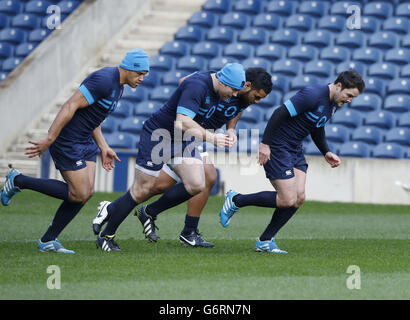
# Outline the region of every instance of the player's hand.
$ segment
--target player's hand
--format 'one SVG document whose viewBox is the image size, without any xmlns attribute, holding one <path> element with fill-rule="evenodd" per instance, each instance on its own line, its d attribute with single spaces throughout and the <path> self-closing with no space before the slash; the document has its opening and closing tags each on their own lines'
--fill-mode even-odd
<svg viewBox="0 0 410 320">
<path fill-rule="evenodd" d="M 41 156 L 41 154 L 47 150 L 52 143 L 49 138 L 45 138 L 38 141 L 33 141 L 31 140 L 28 142 L 34 146 L 27 147 L 25 150 L 25 155 L 27 155 L 29 159 L 37 156 Z"/>
<path fill-rule="evenodd" d="M 229 146 L 231 143 L 231 138 L 227 135 L 224 133 L 215 133 L 213 136 L 213 144 L 218 148 L 222 148 L 229 147 Z"/>
<path fill-rule="evenodd" d="M 101 153 L 102 167 L 108 172 L 115 168 L 115 161 L 121 162 L 119 161 L 121 161 L 115 152 L 110 148 L 105 148 L 107 149 L 101 149 Z"/>
<path fill-rule="evenodd" d="M 263 144 L 265 143 L 260 143 L 259 147 L 258 156 L 258 161 L 260 165 L 264 165 L 269 159 L 270 161 L 270 155 L 271 151 L 269 145 Z"/>
<path fill-rule="evenodd" d="M 228 137 L 230 138 L 230 142 L 229 149 L 233 147 L 237 142 L 237 136 L 235 130 L 231 129 L 228 129 L 227 132 Z"/>
<path fill-rule="evenodd" d="M 341 159 L 335 154 L 329 151 L 330 152 L 327 152 L 325 156 L 325 160 L 330 164 L 332 168 L 338 167 L 341 163 Z"/>
</svg>

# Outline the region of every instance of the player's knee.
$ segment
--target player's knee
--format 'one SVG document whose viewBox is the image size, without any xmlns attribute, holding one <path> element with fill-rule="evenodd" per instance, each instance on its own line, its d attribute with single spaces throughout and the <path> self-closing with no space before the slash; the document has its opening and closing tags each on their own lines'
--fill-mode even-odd
<svg viewBox="0 0 410 320">
<path fill-rule="evenodd" d="M 214 170 L 207 172 L 206 177 L 206 188 L 210 190 L 213 188 L 217 181 L 217 177 L 218 178 L 216 170 L 214 168 Z"/>
<path fill-rule="evenodd" d="M 204 191 L 206 187 L 205 180 L 197 180 L 195 181 L 194 181 L 184 184 L 186 191 L 192 195 L 195 195 Z"/>
<path fill-rule="evenodd" d="M 295 196 L 288 196 L 288 197 L 277 199 L 280 201 L 277 201 L 277 206 L 280 208 L 289 208 L 295 206 L 297 202 L 297 197 Z"/>
<path fill-rule="evenodd" d="M 305 199 L 305 193 L 301 193 L 297 195 L 296 207 L 299 207 L 304 203 Z"/>
<path fill-rule="evenodd" d="M 79 191 L 70 191 L 69 195 L 69 199 L 71 202 L 82 203 L 84 204 L 85 203 L 93 196 L 94 192 L 93 188 L 91 188 L 86 190 L 86 189 Z"/>
<path fill-rule="evenodd" d="M 160 183 L 156 183 L 151 190 L 152 190 L 152 195 L 162 194 L 163 193 L 167 190 L 169 186 L 166 184 Z"/>
</svg>

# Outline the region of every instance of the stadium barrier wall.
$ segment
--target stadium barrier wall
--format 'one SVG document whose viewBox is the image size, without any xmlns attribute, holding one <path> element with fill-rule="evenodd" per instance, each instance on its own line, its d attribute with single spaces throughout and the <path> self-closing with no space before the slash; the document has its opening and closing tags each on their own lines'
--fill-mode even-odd
<svg viewBox="0 0 410 320">
<path fill-rule="evenodd" d="M 99 0 L 97 1 L 84 1 L 61 25 L 61 29 L 54 30 L 0 85 L 0 155 L 5 152 L 7 147 L 27 128 L 39 121 L 46 110 L 51 108 L 60 92 L 85 70 L 111 39 L 133 17 L 139 12 L 144 12 L 151 2 L 150 0 Z"/>
<path fill-rule="evenodd" d="M 309 165 L 306 184 L 306 200 L 311 201 L 387 204 L 397 204 L 410 205 L 410 192 L 398 185 L 397 181 L 403 184 L 410 185 L 410 175 L 409 170 L 410 160 L 355 158 L 342 158 L 342 165 L 337 168 L 331 168 L 322 157 L 314 156 L 306 156 Z M 274 189 L 266 177 L 262 166 L 258 164 L 256 154 L 242 154 L 220 152 L 222 153 L 208 153 L 219 172 L 218 186 L 213 190 L 213 194 L 223 194 L 230 189 L 243 193 L 251 193 Z M 101 166 L 101 161 L 98 156 L 97 160 L 95 191 L 108 192 L 125 192 L 133 183 L 136 152 L 128 152 L 116 151 L 122 162 L 116 162 L 116 168 L 108 174 Z M 50 157 L 47 153 L 42 159 L 42 178 L 49 178 L 62 179 L 55 167 Z"/>
</svg>

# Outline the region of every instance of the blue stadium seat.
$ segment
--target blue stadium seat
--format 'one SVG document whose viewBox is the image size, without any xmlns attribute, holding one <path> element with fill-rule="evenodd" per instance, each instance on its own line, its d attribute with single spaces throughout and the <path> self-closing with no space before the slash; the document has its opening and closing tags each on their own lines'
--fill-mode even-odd
<svg viewBox="0 0 410 320">
<path fill-rule="evenodd" d="M 395 118 L 393 114 L 391 112 L 383 110 L 378 110 L 380 111 L 376 111 L 368 113 L 366 115 L 364 118 L 364 125 L 376 127 L 382 129 L 389 129 L 393 127 L 395 123 Z"/>
<path fill-rule="evenodd" d="M 117 131 L 119 126 L 119 120 L 112 117 L 107 117 L 101 124 L 101 126 L 102 132 L 108 134 L 113 133 Z"/>
<path fill-rule="evenodd" d="M 321 152 L 318 149 L 316 145 L 315 145 L 313 141 L 311 141 L 309 142 L 304 144 L 304 152 L 306 155 L 317 156 L 322 156 Z"/>
<path fill-rule="evenodd" d="M 273 14 L 269 13 L 260 13 L 252 19 L 251 20 L 251 26 L 261 28 L 263 28 L 270 31 L 278 29 L 280 20 L 280 18 L 279 18 Z"/>
<path fill-rule="evenodd" d="M 21 58 L 23 58 L 27 56 L 35 49 L 37 45 L 36 43 L 24 42 L 16 47 L 15 52 L 15 56 Z"/>
<path fill-rule="evenodd" d="M 167 55 L 175 57 L 180 57 L 184 56 L 188 53 L 188 49 L 189 47 L 186 43 L 177 41 L 167 41 L 160 49 L 159 51 L 160 55 Z"/>
<path fill-rule="evenodd" d="M 0 3 L 0 12 L 4 13 L 8 15 L 15 15 L 21 12 L 22 11 L 21 2 L 17 0 L 1 0 Z"/>
<path fill-rule="evenodd" d="M 220 57 L 222 56 L 211 59 L 209 62 L 208 67 L 209 70 L 218 70 L 222 69 L 225 64 L 230 63 L 238 62 L 240 61 L 236 59 L 231 57 Z"/>
<path fill-rule="evenodd" d="M 343 143 L 349 140 L 349 131 L 346 127 L 339 125 L 330 124 L 325 127 L 326 137 L 328 141 L 339 143 Z"/>
<path fill-rule="evenodd" d="M 272 80 L 273 90 L 278 90 L 282 92 L 286 92 L 289 88 L 289 84 L 291 80 L 290 80 L 286 77 L 279 75 L 274 74 L 273 76 L 272 74 Z"/>
<path fill-rule="evenodd" d="M 107 144 L 112 148 L 117 149 L 135 149 L 137 146 L 136 138 L 135 135 L 125 132 L 114 132 L 114 133 L 106 135 L 105 138 L 107 142 Z"/>
<path fill-rule="evenodd" d="M 129 86 L 125 86 L 124 89 L 122 96 L 121 101 L 125 100 L 128 101 L 133 102 L 133 103 L 142 101 L 146 99 L 147 97 L 147 92 L 145 88 L 138 86 L 140 87 L 133 88 Z"/>
<path fill-rule="evenodd" d="M 379 31 L 381 32 L 376 32 L 370 36 L 369 40 L 368 41 L 368 46 L 370 47 L 374 47 L 382 49 L 391 49 L 397 46 L 399 41 L 398 35 L 392 32 L 386 31 Z"/>
<path fill-rule="evenodd" d="M 349 108 L 342 108 L 341 110 L 337 110 L 337 111 L 333 116 L 330 123 L 335 124 L 342 125 L 351 128 L 355 128 L 360 127 L 363 121 L 363 117 L 362 113 L 356 110 Z"/>
<path fill-rule="evenodd" d="M 295 14 L 288 17 L 285 21 L 284 27 L 291 29 L 295 29 L 300 31 L 305 32 L 311 29 L 313 25 L 314 20 L 311 17 L 299 14 Z"/>
<path fill-rule="evenodd" d="M 47 12 L 47 7 L 51 5 L 51 3 L 47 1 L 39 0 L 32 0 L 34 1 L 29 1 L 25 6 L 25 10 L 23 10 L 27 13 L 30 13 L 35 14 L 39 16 L 44 16 Z"/>
<path fill-rule="evenodd" d="M 289 99 L 293 97 L 299 90 L 291 90 L 287 92 L 283 95 L 282 100 L 283 103 L 287 101 Z"/>
<path fill-rule="evenodd" d="M 257 47 L 255 52 L 255 56 L 258 57 L 269 59 L 276 60 L 283 58 L 285 53 L 285 47 L 275 44 L 264 44 Z"/>
<path fill-rule="evenodd" d="M 381 143 L 377 145 L 377 146 L 373 148 L 372 152 L 372 156 L 376 158 L 383 158 L 398 159 L 402 159 L 404 156 L 404 148 L 396 144 L 392 143 Z"/>
<path fill-rule="evenodd" d="M 379 1 L 375 1 L 377 2 L 370 2 L 366 4 L 365 3 L 364 9 L 363 11 L 364 15 L 376 17 L 376 18 L 385 20 L 386 19 L 392 15 L 393 11 L 393 6 L 391 3 L 387 2 Z"/>
<path fill-rule="evenodd" d="M 49 29 L 43 28 L 38 28 L 29 32 L 28 37 L 28 41 L 30 42 L 34 42 L 39 43 L 43 41 L 51 32 Z"/>
<path fill-rule="evenodd" d="M 388 80 L 394 79 L 398 74 L 398 67 L 392 63 L 379 62 L 374 64 L 370 65 L 368 72 L 368 76 L 380 78 Z"/>
<path fill-rule="evenodd" d="M 16 28 L 6 28 L 0 31 L 0 43 L 1 41 L 8 42 L 14 44 L 19 44 L 25 41 L 26 35 L 26 34 L 23 30 Z"/>
<path fill-rule="evenodd" d="M 14 70 L 22 61 L 24 59 L 16 57 L 12 57 L 4 60 L 2 66 L 2 71 L 6 72 L 10 72 Z"/>
<path fill-rule="evenodd" d="M 395 14 L 396 16 L 400 16 L 410 18 L 410 3 L 401 3 L 396 7 Z"/>
<path fill-rule="evenodd" d="M 212 28 L 208 31 L 206 35 L 206 39 L 209 41 L 213 41 L 219 43 L 227 44 L 231 42 L 235 39 L 236 35 L 233 28 L 229 27 L 217 26 Z"/>
<path fill-rule="evenodd" d="M 149 71 L 148 75 L 144 76 L 144 79 L 140 86 L 145 87 L 151 88 L 156 86 L 159 84 L 159 80 L 160 72 L 156 71 L 157 70 L 150 69 L 150 73 Z"/>
<path fill-rule="evenodd" d="M 175 90 L 176 87 L 174 86 L 158 86 L 151 91 L 150 95 L 150 99 L 155 101 L 164 102 L 168 100 L 171 96 Z"/>
<path fill-rule="evenodd" d="M 0 72 L 0 83 L 6 79 L 8 75 L 8 73 L 6 72 Z"/>
<path fill-rule="evenodd" d="M 409 49 L 410 47 L 410 33 L 408 34 L 407 35 L 402 37 L 401 40 L 401 46 L 402 48 L 406 48 Z"/>
<path fill-rule="evenodd" d="M 408 19 L 404 17 L 392 17 L 384 21 L 382 26 L 383 30 L 387 31 L 391 31 L 396 33 L 400 35 L 406 35 L 408 32 L 410 27 Z"/>
<path fill-rule="evenodd" d="M 313 60 L 311 61 L 306 63 L 304 67 L 304 74 L 315 75 L 319 77 L 328 77 L 329 74 L 333 74 L 334 72 L 334 67 L 332 63 L 328 61 L 324 60 Z"/>
<path fill-rule="evenodd" d="M 186 70 L 172 70 L 167 72 L 161 77 L 162 85 L 173 86 L 178 86 L 179 82 L 180 79 L 190 74 L 190 72 Z"/>
<path fill-rule="evenodd" d="M 207 0 L 203 6 L 202 8 L 203 10 L 212 12 L 220 14 L 226 13 L 230 8 L 230 0 Z"/>
<path fill-rule="evenodd" d="M 339 151 L 339 155 L 343 157 L 356 157 L 365 158 L 370 156 L 370 150 L 369 146 L 365 143 L 358 141 L 348 141 L 350 142 L 346 142 L 341 145 Z"/>
<path fill-rule="evenodd" d="M 307 45 L 297 45 L 292 47 L 291 47 L 288 52 L 288 57 L 291 59 L 295 59 L 300 61 L 305 62 L 316 59 L 318 56 L 318 49 L 315 47 Z"/>
<path fill-rule="evenodd" d="M 150 69 L 161 71 L 168 71 L 173 68 L 174 64 L 174 60 L 172 57 L 164 55 L 154 55 L 156 56 L 151 56 L 149 59 Z"/>
<path fill-rule="evenodd" d="M 354 50 L 352 59 L 355 61 L 359 61 L 364 63 L 367 64 L 371 64 L 376 63 L 382 61 L 383 52 L 379 49 L 375 48 L 369 48 L 364 47 Z"/>
<path fill-rule="evenodd" d="M 321 48 L 326 47 L 330 44 L 332 43 L 332 35 L 330 31 L 324 30 L 311 30 L 304 35 L 303 43 L 306 44 L 315 46 Z"/>
<path fill-rule="evenodd" d="M 32 30 L 40 26 L 40 22 L 39 18 L 35 15 L 25 13 L 23 14 L 19 14 L 12 18 L 11 22 L 11 26 L 15 28 L 20 28 L 28 30 Z"/>
<path fill-rule="evenodd" d="M 131 115 L 133 103 L 129 101 L 121 99 L 117 104 L 117 105 L 116 109 L 109 115 L 115 118 L 123 119 L 126 118 Z"/>
<path fill-rule="evenodd" d="M 400 75 L 401 77 L 406 78 L 410 78 L 410 64 L 407 65 L 401 68 Z"/>
<path fill-rule="evenodd" d="M 385 57 L 385 61 L 388 62 L 394 63 L 400 66 L 402 66 L 407 65 L 410 61 L 410 49 L 396 48 L 395 49 L 391 49 L 386 52 Z"/>
<path fill-rule="evenodd" d="M 184 41 L 188 43 L 195 43 L 203 40 L 203 32 L 201 28 L 197 26 L 189 25 L 186 26 L 182 26 L 176 31 L 175 36 L 174 35 L 175 40 Z"/>
<path fill-rule="evenodd" d="M 5 42 L 1 43 L 0 41 L 0 59 L 5 59 L 13 56 L 13 53 L 14 47 L 12 44 Z"/>
<path fill-rule="evenodd" d="M 382 99 L 377 95 L 373 93 L 364 93 L 353 99 L 349 106 L 352 108 L 361 111 L 371 111 L 380 110 L 382 106 Z"/>
<path fill-rule="evenodd" d="M 293 78 L 290 83 L 290 90 L 299 90 L 307 86 L 313 85 L 318 83 L 320 81 L 319 80 L 316 76 L 310 75 L 300 75 Z"/>
<path fill-rule="evenodd" d="M 259 1 L 240 0 L 236 2 L 235 1 L 233 8 L 235 10 L 246 14 L 255 15 L 261 12 L 262 10 L 261 2 Z"/>
<path fill-rule="evenodd" d="M 405 127 L 409 129 L 410 129 L 410 112 L 406 112 L 402 114 L 398 117 L 397 127 Z"/>
<path fill-rule="evenodd" d="M 408 94 L 394 94 L 386 97 L 384 105 L 384 109 L 394 112 L 405 112 L 410 111 L 410 95 Z"/>
<path fill-rule="evenodd" d="M 346 47 L 350 49 L 351 48 L 358 48 L 362 46 L 365 42 L 365 37 L 363 33 L 357 30 L 353 30 L 355 31 L 344 31 L 337 35 L 336 40 L 336 45 Z"/>
<path fill-rule="evenodd" d="M 396 78 L 389 82 L 388 81 L 386 92 L 387 94 L 400 93 L 406 94 L 410 93 L 410 80 L 406 79 Z"/>
<path fill-rule="evenodd" d="M 8 16 L 4 13 L 1 13 L 0 11 L 0 30 L 9 26 L 9 20 Z"/>
<path fill-rule="evenodd" d="M 329 8 L 329 2 L 323 1 L 303 1 L 300 5 L 298 9 L 298 13 L 300 14 L 309 15 L 313 17 L 321 17 L 326 14 Z"/>
<path fill-rule="evenodd" d="M 364 64 L 360 62 L 352 61 L 346 61 L 339 63 L 336 68 L 336 74 L 339 74 L 344 71 L 353 69 L 363 76 L 364 76 L 366 72 L 366 68 Z"/>
<path fill-rule="evenodd" d="M 294 13 L 297 6 L 299 6 L 298 1 L 277 1 L 271 0 L 266 7 L 266 11 L 270 13 L 273 13 L 282 16 L 288 16 Z"/>
<path fill-rule="evenodd" d="M 302 63 L 296 60 L 290 59 L 281 59 L 274 62 L 272 68 L 272 72 L 274 73 L 287 75 L 291 76 L 295 76 L 299 74 L 301 70 L 302 66 Z"/>
<path fill-rule="evenodd" d="M 332 32 L 336 32 L 338 33 L 342 31 L 345 28 L 346 20 L 344 17 L 335 15 L 336 16 L 328 15 L 324 15 L 318 22 L 318 29 L 324 29 Z"/>
<path fill-rule="evenodd" d="M 181 58 L 177 61 L 177 69 L 181 70 L 185 70 L 190 72 L 199 71 L 206 69 L 206 59 L 202 57 L 196 56 L 192 56 L 188 55 Z"/>
<path fill-rule="evenodd" d="M 237 29 L 243 29 L 247 27 L 249 23 L 249 19 L 247 15 L 243 13 L 239 12 L 229 12 L 225 14 L 220 18 L 220 25 L 225 27 L 229 27 Z"/>
<path fill-rule="evenodd" d="M 268 96 L 263 99 L 262 98 L 258 104 L 258 107 L 265 109 L 267 109 L 271 108 L 275 106 L 279 106 L 281 102 L 281 98 L 282 96 L 278 91 L 272 90 L 269 94 Z"/>
<path fill-rule="evenodd" d="M 380 22 L 377 18 L 369 16 L 363 16 L 362 15 L 361 20 L 360 30 L 367 34 L 372 34 L 380 30 Z"/>
<path fill-rule="evenodd" d="M 242 115 L 239 121 L 241 121 L 253 123 L 258 123 L 263 120 L 263 114 L 260 108 L 256 105 L 252 105 L 248 107 L 242 112 Z"/>
<path fill-rule="evenodd" d="M 238 37 L 238 41 L 247 43 L 255 45 L 260 45 L 266 43 L 268 38 L 267 35 L 268 35 L 267 31 L 264 30 L 260 28 L 248 27 L 250 28 L 246 28 L 240 32 Z"/>
<path fill-rule="evenodd" d="M 70 0 L 72 1 L 61 1 L 57 3 L 61 10 L 61 14 L 64 15 L 68 15 L 74 11 L 81 3 L 80 1 L 76 1 Z"/>
<path fill-rule="evenodd" d="M 330 46 L 323 48 L 320 52 L 320 59 L 324 60 L 328 60 L 334 63 L 339 63 L 344 61 L 348 61 L 350 57 L 350 52 L 347 48 L 335 46 Z"/>
<path fill-rule="evenodd" d="M 361 8 L 362 6 L 361 2 L 357 1 L 337 1 L 331 5 L 330 12 L 331 15 L 340 15 L 346 17 L 347 15 L 347 10 L 349 6 L 356 5 L 360 7 Z"/>
<path fill-rule="evenodd" d="M 122 132 L 127 132 L 133 134 L 139 134 L 142 130 L 143 125 L 145 121 L 145 118 L 141 117 L 129 117 L 123 120 L 122 120 L 119 126 L 119 130 Z"/>
<path fill-rule="evenodd" d="M 231 57 L 241 60 L 252 56 L 253 55 L 253 51 L 254 49 L 252 45 L 246 43 L 242 43 L 237 42 L 226 45 L 223 50 L 224 54 L 224 56 Z"/>
<path fill-rule="evenodd" d="M 200 56 L 209 59 L 211 59 L 220 55 L 221 51 L 221 49 L 220 45 L 214 42 L 202 41 L 193 45 L 191 50 L 191 54 L 196 56 Z"/>
<path fill-rule="evenodd" d="M 365 80 L 365 89 L 366 93 L 375 93 L 379 95 L 379 96 L 383 98 L 385 94 L 386 88 L 385 90 L 386 85 L 384 81 L 380 79 L 374 78 L 365 77 L 364 82 Z"/>
<path fill-rule="evenodd" d="M 355 129 L 352 134 L 352 141 L 359 141 L 374 145 L 381 143 L 383 138 L 383 130 L 379 128 L 370 126 L 362 126 L 360 127 Z"/>
<path fill-rule="evenodd" d="M 133 115 L 139 117 L 145 117 L 147 118 L 160 109 L 163 105 L 162 103 L 155 101 L 146 100 L 141 102 L 140 102 L 135 105 L 132 112 Z"/>
<path fill-rule="evenodd" d="M 410 146 L 410 129 L 403 127 L 397 127 L 391 129 L 386 133 L 385 137 L 385 141 L 388 143 L 396 143 L 400 145 L 406 146 Z"/>
<path fill-rule="evenodd" d="M 206 28 L 210 28 L 216 25 L 217 20 L 217 16 L 215 13 L 204 11 L 199 11 L 197 12 L 196 12 L 189 18 L 188 23 L 191 25 L 193 25 Z"/>
<path fill-rule="evenodd" d="M 255 68 L 255 67 L 259 68 L 263 68 L 266 70 L 270 70 L 271 68 L 271 62 L 263 58 L 249 58 L 242 61 L 242 64 L 245 69 L 250 68 Z"/>
<path fill-rule="evenodd" d="M 271 36 L 270 42 L 276 44 L 288 47 L 293 46 L 299 43 L 299 33 L 294 29 L 290 29 L 280 28 L 272 33 Z"/>
</svg>

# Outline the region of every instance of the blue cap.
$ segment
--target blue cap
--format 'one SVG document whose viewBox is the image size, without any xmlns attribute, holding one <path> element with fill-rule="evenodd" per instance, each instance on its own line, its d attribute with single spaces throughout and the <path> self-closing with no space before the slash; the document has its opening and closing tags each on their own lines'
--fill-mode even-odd
<svg viewBox="0 0 410 320">
<path fill-rule="evenodd" d="M 242 65 L 238 63 L 227 63 L 221 70 L 217 72 L 217 76 L 220 81 L 224 84 L 238 90 L 242 90 L 245 84 L 246 80 L 245 70 L 244 69 Z"/>
<path fill-rule="evenodd" d="M 126 53 L 125 59 L 124 58 L 119 66 L 124 69 L 134 71 L 149 71 L 149 61 L 148 56 L 143 50 L 139 49 L 134 49 Z"/>
</svg>

